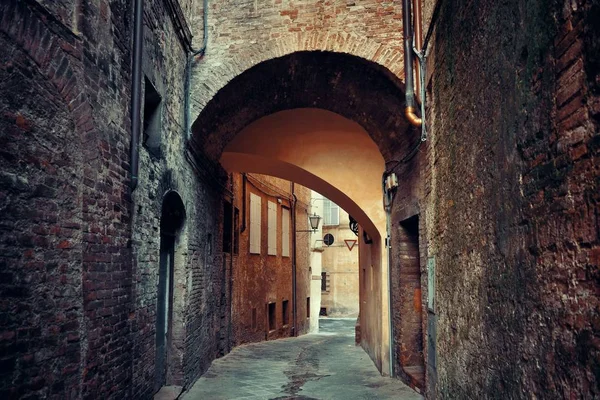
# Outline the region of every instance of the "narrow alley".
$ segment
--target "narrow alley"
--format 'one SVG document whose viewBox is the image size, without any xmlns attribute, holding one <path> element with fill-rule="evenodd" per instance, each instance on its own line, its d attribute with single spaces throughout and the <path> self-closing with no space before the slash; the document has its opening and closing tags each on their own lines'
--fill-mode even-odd
<svg viewBox="0 0 600 400">
<path fill-rule="evenodd" d="M 364 351 L 354 343 L 354 332 L 355 318 L 335 319 L 321 318 L 319 322 L 319 333 L 306 335 L 296 338 L 291 338 L 245 345 L 238 347 L 226 356 L 213 362 L 210 368 L 183 396 L 182 400 L 219 400 L 252 399 L 257 400 L 310 399 L 335 400 L 382 399 L 409 400 L 422 398 L 419 394 L 398 380 L 382 377 Z"/>
<path fill-rule="evenodd" d="M 600 400 L 600 0 L 0 0 L 0 399 L 102 400 L 199 399 L 499 399 Z"/>
</svg>

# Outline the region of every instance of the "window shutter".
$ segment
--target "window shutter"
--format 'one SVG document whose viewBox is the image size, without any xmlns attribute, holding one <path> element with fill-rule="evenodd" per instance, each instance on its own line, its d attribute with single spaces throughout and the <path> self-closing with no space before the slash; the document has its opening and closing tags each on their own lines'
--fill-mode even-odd
<svg viewBox="0 0 600 400">
<path fill-rule="evenodd" d="M 268 255 L 277 255 L 277 204 L 271 201 L 268 201 Z"/>
<path fill-rule="evenodd" d="M 252 193 L 250 195 L 250 253 L 255 254 L 260 254 L 261 246 L 261 197 Z"/>
<path fill-rule="evenodd" d="M 282 208 L 282 256 L 286 257 L 290 257 L 290 210 L 286 208 Z"/>
<path fill-rule="evenodd" d="M 323 204 L 324 208 L 323 213 L 324 213 L 323 220 L 323 225 L 339 225 L 339 209 L 338 205 L 327 199 L 324 199 Z"/>
</svg>

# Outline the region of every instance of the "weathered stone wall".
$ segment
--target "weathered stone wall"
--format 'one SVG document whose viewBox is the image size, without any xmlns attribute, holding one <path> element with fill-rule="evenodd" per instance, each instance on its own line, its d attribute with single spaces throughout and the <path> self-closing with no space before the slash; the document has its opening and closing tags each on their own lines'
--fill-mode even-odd
<svg viewBox="0 0 600 400">
<path fill-rule="evenodd" d="M 595 398 L 600 395 L 598 353 L 599 180 L 598 159 L 598 3 L 585 1 L 565 2 L 557 1 L 509 2 L 481 1 L 476 3 L 444 2 L 436 29 L 432 52 L 431 105 L 432 137 L 428 144 L 431 182 L 426 211 L 429 254 L 436 256 L 437 352 L 437 394 L 442 398 Z"/>
<path fill-rule="evenodd" d="M 120 397 L 127 397 L 132 347 L 127 339 L 130 331 L 131 273 L 129 238 L 129 203 L 126 184 L 129 136 L 127 132 L 128 76 L 128 22 L 122 18 L 125 7 L 119 2 L 105 3 L 101 14 L 95 4 L 88 4 L 79 11 L 87 22 L 79 32 L 71 23 L 71 2 L 53 3 L 50 12 L 35 1 L 5 1 L 0 7 L 1 31 L 5 60 L 1 69 L 9 84 L 3 88 L 3 120 L 7 125 L 2 134 L 8 158 L 3 168 L 11 185 L 2 184 L 2 192 L 14 212 L 6 224 L 3 254 L 13 254 L 6 278 L 12 289 L 3 296 L 5 317 L 12 315 L 6 325 L 8 344 L 6 366 L 1 385 L 8 398 L 29 395 L 57 398 L 88 397 L 101 391 Z M 109 37 L 112 26 L 119 32 L 110 43 L 99 44 L 99 37 Z M 14 239 L 21 228 L 23 232 L 21 242 Z"/>
<path fill-rule="evenodd" d="M 219 324 L 230 308 L 223 301 L 221 282 L 225 281 L 218 244 L 222 182 L 212 179 L 185 158 L 183 118 L 183 88 L 186 54 L 162 1 L 145 2 L 145 31 L 144 74 L 162 96 L 162 146 L 159 158 L 140 145 L 140 183 L 132 198 L 129 194 L 130 93 L 131 89 L 131 2 L 36 1 L 4 1 L 0 6 L 2 54 L 1 74 L 2 212 L 2 370 L 0 382 L 1 397 L 95 398 L 102 394 L 109 398 L 150 397 L 153 387 L 156 304 L 162 196 L 169 190 L 176 190 L 184 200 L 187 218 L 176 244 L 175 297 L 173 315 L 173 347 L 170 354 L 168 380 L 178 384 L 190 384 L 223 349 Z M 193 2 L 184 1 L 181 7 L 189 14 Z"/>
</svg>

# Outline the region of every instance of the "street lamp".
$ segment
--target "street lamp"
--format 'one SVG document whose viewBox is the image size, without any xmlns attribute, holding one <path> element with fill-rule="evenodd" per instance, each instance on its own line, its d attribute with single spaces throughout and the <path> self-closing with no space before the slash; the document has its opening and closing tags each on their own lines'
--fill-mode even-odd
<svg viewBox="0 0 600 400">
<path fill-rule="evenodd" d="M 318 215 L 316 213 L 312 213 L 314 214 L 308 216 L 311 229 L 307 230 L 298 230 L 295 232 L 310 232 L 314 233 L 318 230 L 320 221 L 322 218 Z"/>
<path fill-rule="evenodd" d="M 309 222 L 312 230 L 315 232 L 318 230 L 321 217 L 315 213 L 312 214 L 314 215 L 309 215 Z"/>
</svg>

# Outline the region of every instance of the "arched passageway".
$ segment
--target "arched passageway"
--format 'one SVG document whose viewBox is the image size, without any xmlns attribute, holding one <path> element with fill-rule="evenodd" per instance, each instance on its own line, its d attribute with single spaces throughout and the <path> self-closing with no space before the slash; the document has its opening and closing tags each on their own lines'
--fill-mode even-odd
<svg viewBox="0 0 600 400">
<path fill-rule="evenodd" d="M 206 106 L 193 125 L 190 149 L 195 156 L 216 166 L 219 162 L 227 171 L 261 173 L 294 181 L 321 193 L 337 203 L 356 219 L 367 234 L 359 243 L 361 286 L 361 343 L 382 373 L 390 373 L 390 346 L 402 346 L 397 339 L 390 341 L 389 293 L 386 242 L 386 215 L 383 207 L 381 183 L 383 172 L 393 166 L 400 179 L 399 200 L 403 205 L 395 210 L 396 218 L 405 219 L 418 213 L 418 156 L 407 163 L 398 163 L 418 142 L 419 136 L 403 117 L 404 100 L 403 85 L 392 73 L 375 63 L 346 54 L 323 52 L 298 52 L 287 56 L 266 61 L 240 74 L 219 91 Z"/>
<path fill-rule="evenodd" d="M 156 393 L 162 386 L 171 385 L 175 382 L 174 376 L 181 375 L 180 365 L 177 361 L 177 354 L 175 354 L 175 341 L 177 340 L 174 336 L 175 320 L 181 324 L 181 317 L 174 316 L 175 276 L 175 267 L 182 268 L 176 263 L 176 249 L 180 240 L 180 232 L 185 220 L 185 209 L 182 199 L 176 191 L 170 191 L 165 194 L 161 208 L 160 231 L 160 258 L 158 276 L 155 359 L 154 389 Z"/>
</svg>

